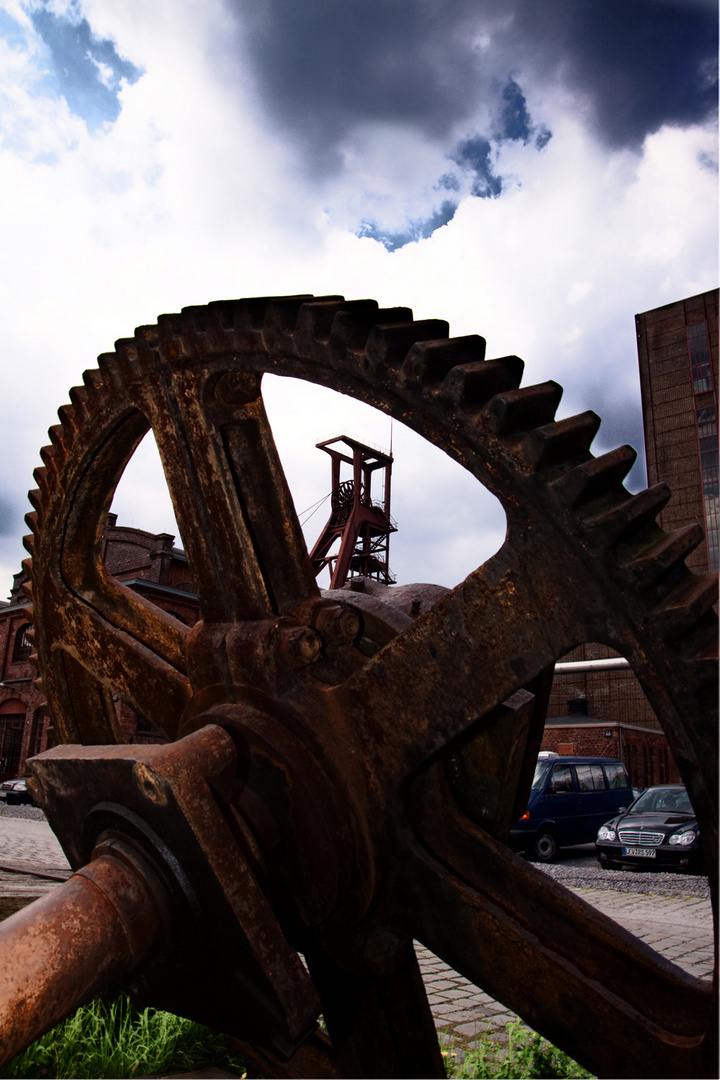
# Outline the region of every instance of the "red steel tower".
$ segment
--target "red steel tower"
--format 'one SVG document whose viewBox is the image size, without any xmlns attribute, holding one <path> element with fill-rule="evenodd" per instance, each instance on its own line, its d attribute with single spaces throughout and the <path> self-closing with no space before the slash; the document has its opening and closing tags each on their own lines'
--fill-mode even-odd
<svg viewBox="0 0 720 1080">
<path fill-rule="evenodd" d="M 390 515 L 392 454 L 385 454 L 346 436 L 339 436 L 315 445 L 330 455 L 332 472 L 331 514 L 310 555 L 316 577 L 327 565 L 331 574 L 330 589 L 342 588 L 349 576 L 361 576 L 373 578 L 384 584 L 393 584 L 395 580 L 389 569 L 389 535 L 398 529 Z M 384 469 L 384 489 L 382 501 L 373 501 L 371 491 L 373 473 Z M 344 463 L 352 468 L 352 478 L 341 482 L 341 467 Z M 331 554 L 331 549 L 339 538 L 339 548 Z M 339 443 L 347 450 L 338 448 Z"/>
</svg>

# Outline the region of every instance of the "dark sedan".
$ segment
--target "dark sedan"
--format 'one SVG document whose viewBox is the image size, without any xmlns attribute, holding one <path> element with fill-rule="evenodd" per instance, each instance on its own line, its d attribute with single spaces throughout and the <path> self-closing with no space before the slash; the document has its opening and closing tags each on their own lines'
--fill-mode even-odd
<svg viewBox="0 0 720 1080">
<path fill-rule="evenodd" d="M 7 804 L 32 804 L 32 799 L 26 785 L 26 778 L 4 781 L 0 786 L 0 792 L 5 798 Z"/>
<path fill-rule="evenodd" d="M 596 854 L 601 867 L 605 869 L 645 869 L 657 871 L 676 870 L 688 872 L 702 872 L 702 858 L 697 821 L 685 787 L 678 784 L 650 787 L 633 802 L 629 809 L 601 826 L 596 839 Z"/>
</svg>

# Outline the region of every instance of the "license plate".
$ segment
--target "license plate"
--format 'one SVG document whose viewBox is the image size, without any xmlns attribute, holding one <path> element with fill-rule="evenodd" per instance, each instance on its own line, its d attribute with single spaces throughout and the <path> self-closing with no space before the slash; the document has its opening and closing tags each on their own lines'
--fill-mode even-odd
<svg viewBox="0 0 720 1080">
<path fill-rule="evenodd" d="M 634 847 L 622 847 L 622 854 L 626 856 L 637 857 L 652 858 L 656 858 L 656 850 L 652 848 Z"/>
</svg>

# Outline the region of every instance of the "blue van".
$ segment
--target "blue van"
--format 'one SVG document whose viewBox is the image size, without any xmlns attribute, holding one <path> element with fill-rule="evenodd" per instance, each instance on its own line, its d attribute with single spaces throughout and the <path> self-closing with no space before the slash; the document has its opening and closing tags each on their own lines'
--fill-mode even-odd
<svg viewBox="0 0 720 1080">
<path fill-rule="evenodd" d="M 542 752 L 538 759 L 526 812 L 510 829 L 510 844 L 516 850 L 523 850 L 532 859 L 548 863 L 554 858 L 559 847 L 594 842 L 600 825 L 630 806 L 634 796 L 624 764 L 618 759 L 558 755 L 552 752 Z"/>
</svg>

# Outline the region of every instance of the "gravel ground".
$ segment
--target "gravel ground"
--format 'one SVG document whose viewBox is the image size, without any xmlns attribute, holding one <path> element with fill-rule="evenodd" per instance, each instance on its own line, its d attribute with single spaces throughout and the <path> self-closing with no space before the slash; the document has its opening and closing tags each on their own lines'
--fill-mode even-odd
<svg viewBox="0 0 720 1080">
<path fill-rule="evenodd" d="M 660 873 L 641 871 L 604 870 L 600 868 L 594 859 L 588 859 L 587 865 L 566 865 L 562 863 L 544 864 L 534 864 L 561 884 L 567 887 L 590 888 L 620 892 L 661 896 L 675 898 L 689 897 L 706 899 L 711 896 L 707 877 L 680 873 Z"/>
<path fill-rule="evenodd" d="M 0 815 L 10 818 L 15 818 L 45 821 L 45 816 L 42 810 L 31 805 L 21 804 L 18 805 L 6 804 L 4 798 L 0 798 Z"/>
</svg>

